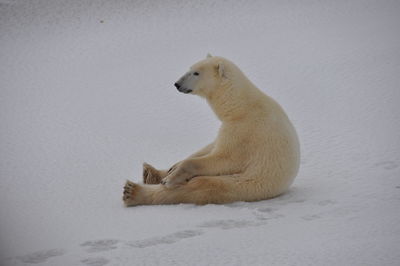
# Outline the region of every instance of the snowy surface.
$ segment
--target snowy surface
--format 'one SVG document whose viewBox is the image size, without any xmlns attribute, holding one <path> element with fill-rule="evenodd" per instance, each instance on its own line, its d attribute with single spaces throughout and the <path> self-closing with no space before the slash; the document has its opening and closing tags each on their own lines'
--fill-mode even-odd
<svg viewBox="0 0 400 266">
<path fill-rule="evenodd" d="M 0 1 L 0 264 L 5 266 L 30 265 L 81 265 L 85 266 L 126 265 L 400 265 L 400 53 L 400 1 L 52 1 Z M 146 161 L 160 168 L 166 168 L 211 141 L 216 134 L 219 124 L 204 100 L 194 96 L 179 94 L 172 85 L 192 64 L 206 56 L 207 52 L 231 59 L 264 91 L 282 104 L 297 129 L 302 145 L 301 171 L 289 192 L 278 198 L 262 202 L 199 206 L 190 205 L 123 207 L 121 199 L 124 179 L 141 180 L 141 163 Z"/>
</svg>

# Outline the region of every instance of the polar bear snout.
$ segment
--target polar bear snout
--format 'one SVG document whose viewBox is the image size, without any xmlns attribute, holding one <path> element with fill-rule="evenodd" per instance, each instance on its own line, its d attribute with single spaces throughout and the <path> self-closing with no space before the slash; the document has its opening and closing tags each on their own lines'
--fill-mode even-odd
<svg viewBox="0 0 400 266">
<path fill-rule="evenodd" d="M 177 90 L 179 91 L 186 94 L 190 93 L 193 91 L 191 89 L 181 88 Z"/>
<path fill-rule="evenodd" d="M 193 92 L 191 91 L 193 90 L 189 89 L 183 87 L 177 82 L 174 84 L 178 91 L 186 94 Z"/>
</svg>

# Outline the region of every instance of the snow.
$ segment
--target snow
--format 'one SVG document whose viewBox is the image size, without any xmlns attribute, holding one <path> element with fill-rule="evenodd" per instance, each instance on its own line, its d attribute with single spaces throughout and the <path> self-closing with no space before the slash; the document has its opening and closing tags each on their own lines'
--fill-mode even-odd
<svg viewBox="0 0 400 266">
<path fill-rule="evenodd" d="M 398 265 L 400 260 L 400 111 L 400 39 L 398 34 L 400 3 L 395 1 L 71 1 L 44 1 L 0 0 L 0 265 L 23 265 L 277 265 Z M 298 131 L 302 147 L 301 171 L 289 192 L 278 198 L 261 202 L 198 206 L 190 205 L 122 207 L 122 185 L 127 178 L 140 182 L 142 162 L 146 161 L 160 168 L 166 168 L 213 140 L 220 124 L 201 98 L 178 93 L 172 85 L 192 64 L 205 57 L 208 52 L 228 58 L 237 64 L 261 89 L 281 103 Z"/>
</svg>

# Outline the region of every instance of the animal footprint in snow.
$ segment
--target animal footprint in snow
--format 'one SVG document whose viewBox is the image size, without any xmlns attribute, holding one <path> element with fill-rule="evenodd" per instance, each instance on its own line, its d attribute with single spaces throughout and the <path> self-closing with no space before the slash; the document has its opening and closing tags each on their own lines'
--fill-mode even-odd
<svg viewBox="0 0 400 266">
<path fill-rule="evenodd" d="M 199 225 L 198 226 L 198 227 L 207 228 L 213 228 L 228 229 L 239 228 L 250 227 L 258 225 L 257 223 L 253 221 L 243 220 L 234 220 L 228 219 L 230 220 L 217 220 L 205 222 Z"/>
<path fill-rule="evenodd" d="M 321 218 L 321 216 L 315 214 L 313 215 L 308 215 L 301 217 L 303 220 L 310 221 L 315 220 Z"/>
<path fill-rule="evenodd" d="M 65 251 L 60 249 L 52 249 L 50 250 L 40 251 L 26 255 L 18 257 L 18 259 L 25 263 L 37 264 L 38 263 L 43 263 L 45 262 L 50 258 L 63 255 L 65 254 Z"/>
<path fill-rule="evenodd" d="M 179 231 L 165 236 L 159 237 L 155 237 L 136 241 L 132 241 L 126 244 L 128 245 L 128 246 L 136 248 L 144 248 L 152 246 L 154 246 L 162 244 L 172 244 L 179 241 L 183 239 L 190 238 L 203 234 L 204 233 L 200 230 L 186 230 L 182 231 Z"/>
<path fill-rule="evenodd" d="M 330 200 L 324 200 L 319 202 L 318 201 L 318 205 L 323 206 L 334 204 L 337 202 Z"/>
<path fill-rule="evenodd" d="M 81 262 L 88 266 L 103 266 L 109 263 L 109 260 L 108 260 L 104 258 L 99 257 L 97 258 L 89 258 L 81 260 Z"/>
<path fill-rule="evenodd" d="M 121 241 L 113 239 L 112 239 L 102 239 L 104 240 L 87 241 L 81 244 L 80 246 L 85 247 L 87 247 L 87 252 L 99 252 L 111 250 L 117 248 L 117 244 Z"/>
<path fill-rule="evenodd" d="M 381 167 L 386 170 L 391 170 L 397 168 L 399 166 L 397 162 L 391 161 L 385 161 L 377 163 L 376 162 L 375 166 Z"/>
</svg>

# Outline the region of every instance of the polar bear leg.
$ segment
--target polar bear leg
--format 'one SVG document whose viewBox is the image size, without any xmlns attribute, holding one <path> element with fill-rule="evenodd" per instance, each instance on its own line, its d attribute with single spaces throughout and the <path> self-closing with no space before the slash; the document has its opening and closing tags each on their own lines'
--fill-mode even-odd
<svg viewBox="0 0 400 266">
<path fill-rule="evenodd" d="M 212 143 L 211 143 L 201 149 L 195 153 L 189 156 L 188 159 L 190 158 L 194 158 L 203 156 L 208 154 L 213 150 L 214 146 L 214 142 Z"/>
<path fill-rule="evenodd" d="M 167 176 L 162 179 L 161 183 L 167 186 L 172 187 L 177 185 L 181 185 L 185 183 L 194 177 L 199 176 L 214 176 L 227 175 L 231 174 L 238 173 L 240 169 L 240 164 L 235 162 L 239 161 L 231 158 L 232 157 L 223 156 L 217 153 L 211 153 L 205 156 L 187 159 L 181 162 L 171 171 L 169 171 Z"/>
<path fill-rule="evenodd" d="M 123 200 L 126 206 L 147 205 L 169 204 L 188 203 L 203 205 L 211 203 L 216 204 L 228 203 L 236 201 L 251 201 L 263 199 L 266 197 L 262 192 L 262 189 L 257 191 L 255 188 L 261 188 L 260 185 L 255 184 L 255 181 L 251 181 L 242 178 L 238 175 L 229 175 L 225 176 L 201 176 L 194 178 L 184 185 L 169 188 L 160 184 L 156 185 L 142 185 L 127 181 L 124 190 Z"/>
<path fill-rule="evenodd" d="M 147 163 L 143 163 L 143 183 L 146 184 L 160 184 L 161 180 L 167 176 L 169 171 L 173 170 L 180 162 L 179 162 L 175 164 L 168 170 L 158 170 L 151 165 Z M 204 147 L 195 153 L 189 156 L 187 159 L 199 157 L 206 155 L 211 152 L 214 146 L 214 142 Z"/>
</svg>

